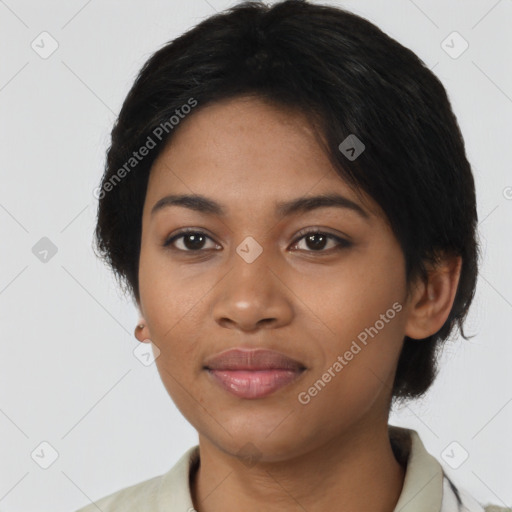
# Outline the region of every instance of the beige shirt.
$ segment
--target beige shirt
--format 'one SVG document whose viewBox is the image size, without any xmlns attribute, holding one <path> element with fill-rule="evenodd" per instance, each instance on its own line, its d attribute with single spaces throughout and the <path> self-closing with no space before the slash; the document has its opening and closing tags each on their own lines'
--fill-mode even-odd
<svg viewBox="0 0 512 512">
<path fill-rule="evenodd" d="M 466 492 L 459 488 L 454 491 L 454 487 L 444 473 L 441 464 L 431 455 L 426 450 L 416 431 L 389 425 L 389 433 L 395 455 L 406 467 L 404 484 L 394 512 L 484 512 L 512 512 L 512 508 L 503 508 L 491 505 L 483 507 Z M 82 508 L 75 512 L 151 512 L 194 512 L 189 483 L 190 473 L 195 471 L 199 462 L 199 447 L 196 445 L 188 449 L 168 472 L 120 490 Z M 457 498 L 458 493 L 461 503 Z"/>
</svg>

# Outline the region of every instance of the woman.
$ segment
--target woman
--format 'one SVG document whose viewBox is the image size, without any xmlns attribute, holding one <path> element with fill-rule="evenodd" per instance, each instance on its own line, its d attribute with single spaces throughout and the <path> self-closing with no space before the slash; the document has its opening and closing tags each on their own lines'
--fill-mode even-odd
<svg viewBox="0 0 512 512">
<path fill-rule="evenodd" d="M 208 19 L 156 52 L 145 64 L 124 103 L 114 129 L 101 188 L 96 234 L 99 251 L 134 298 L 142 316 L 134 334 L 140 342 L 151 343 L 161 379 L 177 407 L 198 432 L 199 444 L 187 450 L 170 472 L 111 494 L 80 510 L 125 511 L 335 510 L 420 511 L 485 510 L 447 477 L 440 463 L 426 451 L 416 431 L 387 425 L 391 405 L 423 395 L 435 379 L 437 352 L 455 327 L 461 330 L 475 291 L 478 264 L 477 217 L 474 183 L 460 131 L 443 86 L 418 57 L 364 19 L 340 9 L 290 0 L 269 7 L 259 2 L 242 4 Z"/>
</svg>

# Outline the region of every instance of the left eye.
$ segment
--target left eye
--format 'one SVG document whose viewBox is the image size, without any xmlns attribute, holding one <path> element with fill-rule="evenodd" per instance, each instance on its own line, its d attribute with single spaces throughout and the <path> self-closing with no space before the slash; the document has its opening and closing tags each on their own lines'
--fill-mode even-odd
<svg viewBox="0 0 512 512">
<path fill-rule="evenodd" d="M 329 240 L 336 242 L 330 249 L 338 250 L 349 247 L 352 243 L 340 237 L 317 230 L 314 230 L 303 233 L 301 237 L 294 242 L 294 246 L 298 245 L 298 242 L 303 241 L 308 245 L 313 247 L 313 249 L 307 252 L 329 252 L 323 250 Z"/>
</svg>

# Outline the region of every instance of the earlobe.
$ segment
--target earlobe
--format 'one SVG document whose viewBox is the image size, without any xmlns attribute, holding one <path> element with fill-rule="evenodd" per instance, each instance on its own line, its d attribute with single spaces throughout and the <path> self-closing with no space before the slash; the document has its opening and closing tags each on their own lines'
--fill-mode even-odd
<svg viewBox="0 0 512 512">
<path fill-rule="evenodd" d="M 146 321 L 143 317 L 141 317 L 134 331 L 135 336 L 138 341 L 146 343 L 150 343 L 151 342 L 149 332 Z"/>
<path fill-rule="evenodd" d="M 439 331 L 448 317 L 451 310 L 459 282 L 462 263 L 462 256 L 446 256 L 428 271 L 428 282 L 422 281 L 416 288 L 409 305 L 409 315 L 405 328 L 405 335 L 414 339 L 424 339 Z"/>
</svg>

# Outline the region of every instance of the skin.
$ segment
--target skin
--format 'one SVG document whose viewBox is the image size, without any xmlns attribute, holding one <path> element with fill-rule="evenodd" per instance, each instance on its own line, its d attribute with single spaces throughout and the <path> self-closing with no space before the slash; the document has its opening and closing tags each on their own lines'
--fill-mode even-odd
<svg viewBox="0 0 512 512">
<path fill-rule="evenodd" d="M 444 324 L 452 305 L 460 273 L 460 258 L 447 258 L 431 272 L 428 282 L 414 282 L 407 296 L 404 256 L 379 207 L 368 197 L 355 193 L 336 173 L 317 140 L 313 128 L 302 114 L 277 109 L 250 95 L 205 106 L 181 122 L 172 139 L 152 166 L 143 213 L 139 275 L 140 297 L 138 304 L 145 327 L 135 334 L 140 341 L 151 342 L 161 351 L 155 362 L 163 382 L 174 403 L 199 434 L 200 466 L 190 485 L 195 509 L 201 512 L 308 510 L 359 510 L 392 511 L 400 495 L 406 471 L 394 457 L 388 437 L 388 415 L 393 378 L 405 334 L 419 340 L 436 332 Z M 304 364 L 308 368 L 298 379 L 263 399 L 240 399 L 214 383 L 203 367 L 206 358 L 231 347 L 264 348 L 278 350 Z M 373 325 L 396 301 L 403 307 L 322 390 L 306 404 L 298 402 L 298 393 L 308 390 L 366 328 Z M 336 192 L 359 204 L 370 215 L 367 221 L 350 209 L 326 207 L 284 218 L 276 216 L 273 203 L 313 195 Z M 170 194 L 201 194 L 222 204 L 228 213 L 223 217 L 194 211 L 181 206 L 171 206 L 151 215 L 151 209 L 160 198 Z M 336 240 L 312 243 L 297 233 L 308 227 L 352 241 L 352 245 L 338 249 Z M 250 264 L 240 257 L 235 249 L 250 235 L 262 247 L 262 253 Z M 194 246 L 185 235 L 166 248 L 163 243 L 182 228 L 194 228 L 207 234 L 202 244 Z M 255 455 L 250 465 L 238 452 L 248 445 Z"/>
</svg>

